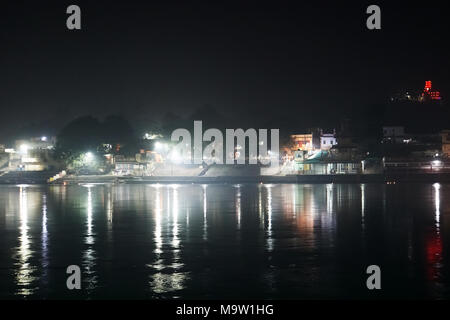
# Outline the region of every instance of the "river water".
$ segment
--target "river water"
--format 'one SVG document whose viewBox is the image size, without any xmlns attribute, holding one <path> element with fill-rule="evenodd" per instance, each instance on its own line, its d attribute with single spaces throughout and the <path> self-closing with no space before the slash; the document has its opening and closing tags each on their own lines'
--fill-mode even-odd
<svg viewBox="0 0 450 320">
<path fill-rule="evenodd" d="M 60 186 L 0 186 L 0 299 L 312 299 L 450 299 L 450 196 L 450 184 L 398 184 L 272 184 L 150 185 L 139 184 Z M 366 284 L 368 265 L 378 265 L 381 271 L 381 290 L 368 290 Z M 68 265 L 78 265 L 81 270 L 82 290 L 67 290 Z"/>
</svg>

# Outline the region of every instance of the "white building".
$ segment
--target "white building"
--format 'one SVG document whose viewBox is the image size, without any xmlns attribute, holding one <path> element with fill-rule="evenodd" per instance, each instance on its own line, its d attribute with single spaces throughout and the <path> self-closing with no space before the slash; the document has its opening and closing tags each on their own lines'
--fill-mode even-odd
<svg viewBox="0 0 450 320">
<path fill-rule="evenodd" d="M 50 151 L 53 147 L 56 140 L 56 137 L 35 137 L 35 138 L 16 140 L 15 145 L 16 149 L 8 149 L 9 157 L 9 170 L 34 171 L 40 171 L 48 169 L 51 164 L 52 160 L 50 156 Z"/>
<path fill-rule="evenodd" d="M 323 150 L 328 150 L 332 148 L 333 146 L 337 144 L 337 141 L 335 136 L 332 132 L 331 134 L 321 134 L 320 141 L 320 149 Z"/>
</svg>

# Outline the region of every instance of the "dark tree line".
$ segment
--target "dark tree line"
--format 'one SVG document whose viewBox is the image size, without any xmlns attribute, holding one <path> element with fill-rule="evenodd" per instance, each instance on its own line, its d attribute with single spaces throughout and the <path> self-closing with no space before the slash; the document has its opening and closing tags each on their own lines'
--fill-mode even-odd
<svg viewBox="0 0 450 320">
<path fill-rule="evenodd" d="M 61 130 L 57 136 L 57 140 L 55 152 L 58 157 L 65 160 L 77 157 L 81 154 L 89 152 L 101 154 L 110 153 L 133 154 L 137 144 L 137 138 L 131 125 L 123 116 L 115 115 L 109 115 L 102 121 L 92 116 L 84 116 L 76 119 L 70 122 Z"/>
</svg>

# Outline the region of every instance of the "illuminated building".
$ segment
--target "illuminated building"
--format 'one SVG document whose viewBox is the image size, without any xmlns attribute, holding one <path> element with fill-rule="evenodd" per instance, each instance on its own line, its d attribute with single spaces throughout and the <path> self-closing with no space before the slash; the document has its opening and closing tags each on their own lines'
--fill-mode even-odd
<svg viewBox="0 0 450 320">
<path fill-rule="evenodd" d="M 57 137 L 40 136 L 27 139 L 15 140 L 15 148 L 6 149 L 9 155 L 9 165 L 8 163 L 9 170 L 32 171 L 41 171 L 46 170 L 57 165 L 50 155 L 51 149 L 53 149 Z"/>
<path fill-rule="evenodd" d="M 441 132 L 442 142 L 442 154 L 447 157 L 450 157 L 450 130 L 444 130 Z"/>
<path fill-rule="evenodd" d="M 328 150 L 337 144 L 335 132 L 331 133 L 323 133 L 323 130 L 319 128 L 311 131 L 311 133 L 305 134 L 297 134 L 291 135 L 292 146 L 291 148 L 292 152 L 299 151 L 308 151 L 308 153 L 318 150 Z"/>
<path fill-rule="evenodd" d="M 439 91 L 432 90 L 432 81 L 426 80 L 423 90 L 410 90 L 401 92 L 394 95 L 390 97 L 390 102 L 417 102 L 440 101 L 442 98 Z"/>
<path fill-rule="evenodd" d="M 309 134 L 299 134 L 291 135 L 291 138 L 293 142 L 293 151 L 299 150 L 304 151 L 312 151 L 313 149 L 313 134 L 311 133 Z"/>
<path fill-rule="evenodd" d="M 337 140 L 334 133 L 322 133 L 320 139 L 320 149 L 323 150 L 328 150 L 332 148 L 333 146 L 337 144 Z"/>
<path fill-rule="evenodd" d="M 438 91 L 433 91 L 432 88 L 432 81 L 428 81 L 430 80 L 426 81 L 425 82 L 425 86 L 423 91 L 419 99 L 421 100 L 419 101 L 437 101 L 441 100 L 440 92 Z"/>
</svg>

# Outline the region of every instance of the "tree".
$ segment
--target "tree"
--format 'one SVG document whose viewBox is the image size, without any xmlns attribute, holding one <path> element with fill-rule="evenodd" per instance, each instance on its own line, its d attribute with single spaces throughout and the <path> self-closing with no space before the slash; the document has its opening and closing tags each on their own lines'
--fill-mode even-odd
<svg viewBox="0 0 450 320">
<path fill-rule="evenodd" d="M 103 142 L 113 145 L 119 144 L 124 145 L 128 143 L 132 143 L 135 139 L 134 131 L 132 127 L 128 121 L 122 116 L 116 115 L 111 115 L 106 117 L 102 124 Z"/>
<path fill-rule="evenodd" d="M 96 151 L 102 141 L 103 136 L 101 124 L 98 119 L 91 116 L 85 116 L 76 119 L 68 123 L 57 136 L 56 151 L 59 155 L 68 154 L 74 154 L 91 151 L 92 152 Z"/>
<path fill-rule="evenodd" d="M 103 155 L 108 152 L 114 152 L 118 150 L 122 153 L 127 154 L 135 154 L 137 146 L 137 140 L 134 135 L 134 131 L 131 125 L 123 116 L 112 115 L 105 118 L 103 122 L 91 116 L 86 116 L 78 118 L 68 123 L 61 131 L 58 135 L 55 151 L 57 157 L 64 161 L 68 167 L 81 167 L 89 164 L 84 160 L 87 153 L 92 155 L 97 166 L 103 162 Z M 106 150 L 105 145 L 111 145 L 112 150 Z"/>
</svg>

